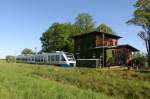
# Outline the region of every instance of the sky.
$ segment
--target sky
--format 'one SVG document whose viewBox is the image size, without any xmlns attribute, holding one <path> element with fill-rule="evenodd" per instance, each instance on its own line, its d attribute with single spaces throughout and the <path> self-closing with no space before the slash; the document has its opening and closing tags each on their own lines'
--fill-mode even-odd
<svg viewBox="0 0 150 99">
<path fill-rule="evenodd" d="M 136 0 L 0 0 L 0 58 L 4 58 L 7 55 L 18 55 L 25 48 L 30 48 L 34 50 L 36 48 L 41 51 L 41 46 L 40 37 L 41 37 L 43 32 L 44 32 L 50 27 L 52 23 L 57 22 L 63 23 L 66 22 L 75 22 L 75 20 L 76 16 L 80 13 L 89 13 L 93 18 L 96 23 L 96 26 L 103 23 L 106 24 L 112 28 L 118 35 L 123 37 L 123 38 L 119 40 L 119 44 L 129 44 L 137 48 L 138 49 L 142 52 L 146 52 L 146 49 L 144 43 L 137 35 L 138 32 L 142 30 L 140 27 L 132 25 L 127 25 L 126 22 L 127 21 L 133 17 L 133 13 L 135 9 L 133 6 Z"/>
</svg>

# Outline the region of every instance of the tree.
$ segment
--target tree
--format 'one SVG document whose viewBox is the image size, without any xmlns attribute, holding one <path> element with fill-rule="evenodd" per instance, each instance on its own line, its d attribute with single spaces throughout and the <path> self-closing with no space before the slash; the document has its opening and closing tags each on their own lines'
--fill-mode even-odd
<svg viewBox="0 0 150 99">
<path fill-rule="evenodd" d="M 116 33 L 112 30 L 113 29 L 105 24 L 102 24 L 100 25 L 95 29 L 100 32 L 104 32 L 116 35 Z"/>
<path fill-rule="evenodd" d="M 74 29 L 72 24 L 70 23 L 53 23 L 46 32 L 45 31 L 40 39 L 42 43 L 42 51 L 45 52 L 55 51 L 57 50 L 71 52 L 73 51 L 73 41 L 70 37 L 73 33 Z"/>
<path fill-rule="evenodd" d="M 92 16 L 87 13 L 83 13 L 79 14 L 76 18 L 76 20 L 74 24 L 68 23 L 62 23 L 56 22 L 51 25 L 48 29 L 48 30 L 43 33 L 41 38 L 40 38 L 42 45 L 42 49 L 41 53 L 44 52 L 49 52 L 58 50 L 61 51 L 73 52 L 74 44 L 73 39 L 71 37 L 75 35 L 83 33 L 87 33 L 95 30 L 95 22 L 93 20 Z M 108 27 L 108 30 L 112 32 L 112 29 L 106 25 L 105 26 L 107 29 Z"/>
<path fill-rule="evenodd" d="M 137 53 L 133 53 L 133 58 L 141 57 L 146 59 L 147 55 L 148 54 L 144 53 L 136 52 Z"/>
<path fill-rule="evenodd" d="M 70 37 L 75 35 L 77 34 L 89 32 L 94 30 L 95 24 L 95 22 L 93 22 L 93 17 L 86 13 L 82 13 L 77 16 L 76 21 L 74 24 L 68 23 L 60 23 L 56 22 L 51 25 L 47 31 L 43 33 L 41 38 L 40 38 L 42 45 L 42 50 L 43 52 L 47 52 L 59 50 L 70 52 L 73 52 L 73 45 L 74 47 L 73 39 Z"/>
<path fill-rule="evenodd" d="M 26 48 L 20 53 L 25 54 L 33 54 L 35 53 L 31 50 L 33 49 Z"/>
<path fill-rule="evenodd" d="M 74 23 L 76 30 L 75 28 L 76 32 L 76 33 L 80 34 L 83 33 L 87 33 L 93 31 L 95 28 L 95 22 L 93 20 L 92 16 L 87 13 L 80 13 L 76 18 L 75 25 Z"/>
<path fill-rule="evenodd" d="M 11 62 L 16 62 L 16 57 L 14 56 L 6 56 L 6 62 L 10 63 Z"/>
<path fill-rule="evenodd" d="M 137 52 L 133 54 L 133 60 L 134 60 L 138 61 L 141 65 L 142 64 L 143 67 L 146 67 L 147 59 L 147 54 L 138 52 Z"/>
<path fill-rule="evenodd" d="M 141 39 L 145 42 L 148 55 L 148 63 L 150 67 L 150 0 L 139 0 L 137 1 L 136 1 L 135 5 L 134 5 L 136 9 L 134 12 L 133 18 L 126 23 L 131 24 L 133 24 L 139 26 L 143 28 L 143 31 L 139 32 L 138 35 Z"/>
</svg>

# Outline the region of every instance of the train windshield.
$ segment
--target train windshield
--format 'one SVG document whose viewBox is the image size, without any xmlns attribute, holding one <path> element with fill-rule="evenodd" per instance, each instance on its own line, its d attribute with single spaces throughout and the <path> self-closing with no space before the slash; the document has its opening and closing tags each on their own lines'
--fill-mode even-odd
<svg viewBox="0 0 150 99">
<path fill-rule="evenodd" d="M 68 53 L 66 51 L 65 55 L 66 54 L 68 60 L 71 61 L 75 61 L 75 59 L 73 55 L 74 54 Z"/>
</svg>

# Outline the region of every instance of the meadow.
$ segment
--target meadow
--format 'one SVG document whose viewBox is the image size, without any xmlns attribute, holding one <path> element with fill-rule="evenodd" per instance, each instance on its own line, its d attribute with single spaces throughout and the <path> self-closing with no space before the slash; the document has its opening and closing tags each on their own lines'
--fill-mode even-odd
<svg viewBox="0 0 150 99">
<path fill-rule="evenodd" d="M 132 70 L 129 71 L 122 68 L 107 69 L 107 68 L 103 69 L 97 68 L 83 68 L 81 67 L 69 68 L 53 66 L 41 65 L 22 64 L 10 63 L 0 63 L 0 99 L 149 99 L 150 97 L 150 72 L 148 71 L 136 71 Z"/>
</svg>

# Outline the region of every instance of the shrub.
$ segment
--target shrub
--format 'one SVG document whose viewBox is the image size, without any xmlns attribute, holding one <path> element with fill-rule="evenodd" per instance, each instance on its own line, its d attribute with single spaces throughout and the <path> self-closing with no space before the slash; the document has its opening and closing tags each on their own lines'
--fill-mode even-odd
<svg viewBox="0 0 150 99">
<path fill-rule="evenodd" d="M 10 63 L 11 62 L 16 62 L 16 57 L 14 56 L 6 56 L 6 62 Z"/>
</svg>

